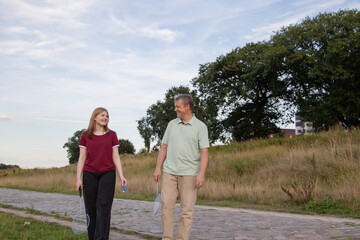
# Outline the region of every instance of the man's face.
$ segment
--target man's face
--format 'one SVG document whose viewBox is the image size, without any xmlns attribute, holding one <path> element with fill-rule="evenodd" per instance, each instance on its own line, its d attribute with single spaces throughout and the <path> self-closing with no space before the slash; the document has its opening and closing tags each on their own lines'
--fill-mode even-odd
<svg viewBox="0 0 360 240">
<path fill-rule="evenodd" d="M 189 104 L 185 105 L 183 104 L 181 99 L 180 99 L 175 102 L 175 112 L 177 113 L 177 117 L 181 119 L 183 119 L 184 116 L 188 113 L 189 113 L 190 109 L 190 105 Z"/>
</svg>

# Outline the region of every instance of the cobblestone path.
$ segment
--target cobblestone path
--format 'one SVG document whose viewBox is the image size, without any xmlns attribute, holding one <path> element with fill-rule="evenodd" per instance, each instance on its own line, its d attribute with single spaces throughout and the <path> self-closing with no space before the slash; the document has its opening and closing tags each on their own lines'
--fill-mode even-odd
<svg viewBox="0 0 360 240">
<path fill-rule="evenodd" d="M 260 211 L 255 210 L 200 206 L 196 206 L 194 214 L 194 219 L 190 239 L 198 240 L 203 239 L 275 239 L 279 240 L 286 239 L 360 239 L 360 219 L 355 219 L 291 214 Z M 46 193 L 0 188 L 0 203 L 9 205 L 20 208 L 27 208 L 54 215 L 56 214 L 70 218 L 74 217 L 79 211 L 79 197 L 74 195 L 69 195 L 53 193 Z M 161 213 L 155 216 L 152 215 L 152 202 L 130 200 L 114 199 L 112 211 L 112 227 L 119 229 L 157 237 L 161 237 L 162 230 L 161 221 Z M 180 212 L 179 206 L 176 206 L 175 218 L 178 219 Z M 142 239 L 139 235 L 137 239 Z"/>
</svg>

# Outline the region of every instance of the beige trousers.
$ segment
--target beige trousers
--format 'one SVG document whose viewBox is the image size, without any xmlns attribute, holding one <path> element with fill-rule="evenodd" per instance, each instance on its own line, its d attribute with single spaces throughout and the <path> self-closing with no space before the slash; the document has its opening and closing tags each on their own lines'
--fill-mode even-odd
<svg viewBox="0 0 360 240">
<path fill-rule="evenodd" d="M 162 214 L 162 220 L 164 233 L 162 239 L 165 240 L 173 239 L 174 233 L 174 213 L 175 205 L 178 193 L 180 196 L 181 215 L 178 224 L 177 235 L 176 240 L 188 240 L 191 228 L 193 216 L 194 206 L 196 201 L 197 191 L 195 187 L 196 176 L 180 176 L 164 173 L 162 180 L 161 200 Z"/>
</svg>

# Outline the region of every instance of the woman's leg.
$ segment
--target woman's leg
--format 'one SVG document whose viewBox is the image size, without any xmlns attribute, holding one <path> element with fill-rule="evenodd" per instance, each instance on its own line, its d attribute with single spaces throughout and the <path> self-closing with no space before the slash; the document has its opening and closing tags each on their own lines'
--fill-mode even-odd
<svg viewBox="0 0 360 240">
<path fill-rule="evenodd" d="M 98 182 L 96 173 L 95 173 L 84 171 L 83 174 L 83 182 L 84 198 L 86 213 L 89 215 L 90 219 L 90 224 L 88 228 L 88 239 L 90 240 L 94 240 L 95 238 L 95 231 L 97 219 L 96 216 L 96 203 L 98 195 Z"/>
<path fill-rule="evenodd" d="M 110 227 L 111 215 L 111 211 L 114 195 L 115 190 L 116 174 L 115 169 L 107 172 L 100 174 L 100 177 L 98 185 L 98 191 L 96 204 L 97 214 L 97 221 L 95 233 L 95 239 L 107 240 L 109 237 Z"/>
</svg>

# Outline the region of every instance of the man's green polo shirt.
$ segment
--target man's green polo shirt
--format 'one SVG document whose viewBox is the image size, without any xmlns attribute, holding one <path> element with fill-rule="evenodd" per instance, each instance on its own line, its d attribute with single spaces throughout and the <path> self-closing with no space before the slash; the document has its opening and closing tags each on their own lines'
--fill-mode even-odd
<svg viewBox="0 0 360 240">
<path fill-rule="evenodd" d="M 192 119 L 188 123 L 184 124 L 181 119 L 177 118 L 169 122 L 162 140 L 162 144 L 167 144 L 167 153 L 163 168 L 163 171 L 170 174 L 183 176 L 187 175 L 196 176 L 199 172 L 201 152 L 200 151 L 201 148 L 209 148 L 208 131 L 206 126 L 203 122 L 199 120 L 193 115 Z"/>
</svg>

